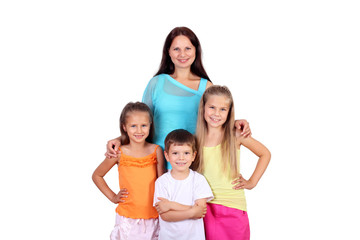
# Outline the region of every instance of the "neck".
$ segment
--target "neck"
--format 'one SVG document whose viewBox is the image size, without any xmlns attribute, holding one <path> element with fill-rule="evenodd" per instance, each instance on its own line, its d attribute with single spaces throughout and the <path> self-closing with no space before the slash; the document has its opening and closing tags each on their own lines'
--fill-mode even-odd
<svg viewBox="0 0 360 240">
<path fill-rule="evenodd" d="M 179 80 L 187 80 L 196 78 L 196 76 L 195 75 L 191 73 L 190 68 L 175 68 L 175 70 L 173 74 L 171 75 L 174 79 Z"/>
<path fill-rule="evenodd" d="M 141 142 L 139 143 L 131 141 L 130 141 L 129 145 L 132 150 L 135 151 L 143 149 L 147 143 L 146 141 Z"/>
<path fill-rule="evenodd" d="M 205 146 L 210 147 L 216 146 L 221 143 L 224 134 L 224 130 L 220 127 L 221 128 L 208 128 L 208 130 L 206 136 L 205 142 Z"/>
<path fill-rule="evenodd" d="M 190 170 L 188 169 L 185 171 L 180 171 L 182 172 L 176 171 L 173 170 L 175 169 L 171 169 L 170 173 L 173 178 L 177 180 L 182 180 L 186 179 L 189 175 L 190 174 Z"/>
</svg>

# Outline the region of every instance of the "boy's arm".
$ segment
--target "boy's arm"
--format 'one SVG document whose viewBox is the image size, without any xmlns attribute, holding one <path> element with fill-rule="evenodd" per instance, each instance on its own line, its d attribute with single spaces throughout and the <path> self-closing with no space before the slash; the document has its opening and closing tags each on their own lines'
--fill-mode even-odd
<svg viewBox="0 0 360 240">
<path fill-rule="evenodd" d="M 179 207 L 179 209 L 184 208 L 186 208 L 183 210 L 170 210 L 166 212 L 160 214 L 161 218 L 165 221 L 172 222 L 180 221 L 188 219 L 196 219 L 204 217 L 206 213 L 206 200 L 208 199 L 199 199 L 195 201 L 195 206 L 191 206 L 183 205 L 175 202 L 171 202 L 175 204 L 173 206 Z"/>
<path fill-rule="evenodd" d="M 195 205 L 190 208 L 191 209 L 185 210 L 170 210 L 164 213 L 160 214 L 161 218 L 165 221 L 171 222 L 175 222 L 184 220 L 189 219 L 201 218 L 203 210 L 202 211 L 203 207 L 202 207 Z M 201 217 L 196 217 L 199 216 Z"/>
<path fill-rule="evenodd" d="M 169 201 L 168 199 L 160 197 L 157 198 L 159 201 L 155 203 L 155 207 L 159 214 L 161 214 L 171 210 L 178 211 L 191 209 L 190 208 L 193 206 L 185 205 L 172 201 Z"/>
<path fill-rule="evenodd" d="M 206 207 L 206 205 L 208 198 L 201 198 L 203 199 L 198 199 L 195 201 L 195 205 Z"/>
</svg>

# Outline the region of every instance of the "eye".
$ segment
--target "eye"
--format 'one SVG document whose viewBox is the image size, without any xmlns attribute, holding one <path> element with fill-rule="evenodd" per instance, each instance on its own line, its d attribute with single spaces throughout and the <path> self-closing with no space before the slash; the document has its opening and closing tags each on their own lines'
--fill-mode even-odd
<svg viewBox="0 0 360 240">
<path fill-rule="evenodd" d="M 129 127 L 136 127 L 136 125 L 132 125 Z"/>
<path fill-rule="evenodd" d="M 143 124 L 142 127 L 147 127 L 149 125 Z"/>
<path fill-rule="evenodd" d="M 176 51 L 178 51 L 180 49 L 177 47 L 173 49 Z"/>
<path fill-rule="evenodd" d="M 186 47 L 186 50 L 191 50 L 191 48 L 190 47 Z"/>
<path fill-rule="evenodd" d="M 185 152 L 186 155 L 190 155 L 190 152 Z"/>
<path fill-rule="evenodd" d="M 172 152 L 173 155 L 177 155 L 179 153 L 177 152 Z"/>
<path fill-rule="evenodd" d="M 226 111 L 226 108 L 222 108 L 221 111 Z"/>
</svg>

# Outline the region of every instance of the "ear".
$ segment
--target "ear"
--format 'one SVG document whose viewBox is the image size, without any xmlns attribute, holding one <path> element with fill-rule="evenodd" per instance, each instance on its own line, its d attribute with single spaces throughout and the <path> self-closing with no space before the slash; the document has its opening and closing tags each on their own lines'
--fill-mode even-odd
<svg viewBox="0 0 360 240">
<path fill-rule="evenodd" d="M 123 123 L 122 127 L 125 132 L 126 132 L 126 129 L 124 124 Z"/>
<path fill-rule="evenodd" d="M 193 156 L 192 163 L 195 159 L 197 154 L 197 152 L 196 150 L 193 154 Z"/>
<path fill-rule="evenodd" d="M 169 158 L 168 154 L 165 150 L 164 152 L 164 155 L 167 162 L 169 162 L 168 158 Z"/>
</svg>

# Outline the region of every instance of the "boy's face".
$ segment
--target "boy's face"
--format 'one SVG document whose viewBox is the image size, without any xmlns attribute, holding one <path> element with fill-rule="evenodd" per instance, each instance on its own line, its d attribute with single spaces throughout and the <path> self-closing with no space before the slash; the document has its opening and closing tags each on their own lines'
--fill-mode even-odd
<svg viewBox="0 0 360 240">
<path fill-rule="evenodd" d="M 169 148 L 168 152 L 164 152 L 166 160 L 171 164 L 173 170 L 179 172 L 188 171 L 189 168 L 191 164 L 194 160 L 197 152 L 193 152 L 192 147 L 186 144 L 182 145 L 179 145 L 171 144 Z"/>
</svg>

